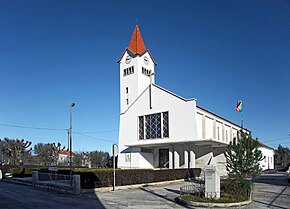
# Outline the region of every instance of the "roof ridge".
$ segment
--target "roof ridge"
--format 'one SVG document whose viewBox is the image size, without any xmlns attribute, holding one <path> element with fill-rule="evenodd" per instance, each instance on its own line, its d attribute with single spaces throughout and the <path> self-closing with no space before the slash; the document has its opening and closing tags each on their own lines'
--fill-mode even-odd
<svg viewBox="0 0 290 209">
<path fill-rule="evenodd" d="M 187 99 L 169 90 L 165 89 L 165 88 L 160 86 L 156 84 L 151 83 L 153 84 L 152 85 L 170 94 L 184 101 L 190 101 L 195 100 L 196 102 L 196 99 L 195 98 L 191 98 Z"/>
</svg>

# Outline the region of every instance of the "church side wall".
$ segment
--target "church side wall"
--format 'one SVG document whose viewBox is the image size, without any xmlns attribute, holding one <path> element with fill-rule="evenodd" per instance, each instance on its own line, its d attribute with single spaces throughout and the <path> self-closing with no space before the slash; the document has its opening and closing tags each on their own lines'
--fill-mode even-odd
<svg viewBox="0 0 290 209">
<path fill-rule="evenodd" d="M 240 129 L 240 127 L 229 122 L 221 118 L 202 110 L 202 109 L 197 108 L 197 127 L 198 139 L 201 140 L 205 139 L 208 140 L 212 140 L 219 141 L 223 143 L 227 144 L 235 138 L 237 137 L 237 134 Z"/>
</svg>

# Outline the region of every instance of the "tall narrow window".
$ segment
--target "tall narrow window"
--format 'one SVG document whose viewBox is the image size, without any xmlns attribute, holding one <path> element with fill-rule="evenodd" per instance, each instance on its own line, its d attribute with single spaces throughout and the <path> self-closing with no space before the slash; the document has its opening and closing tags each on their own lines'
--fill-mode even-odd
<svg viewBox="0 0 290 209">
<path fill-rule="evenodd" d="M 128 87 L 126 87 L 126 92 L 128 95 Z"/>
<path fill-rule="evenodd" d="M 218 140 L 220 140 L 220 131 L 218 126 L 217 129 L 217 134 L 218 138 L 217 136 Z"/>
<path fill-rule="evenodd" d="M 126 99 L 126 104 L 129 105 L 129 99 Z"/>
<path fill-rule="evenodd" d="M 228 142 L 228 133 L 226 129 L 226 142 Z"/>
<path fill-rule="evenodd" d="M 139 116 L 139 138 L 140 140 L 144 139 L 144 116 Z"/>
<path fill-rule="evenodd" d="M 168 112 L 164 112 L 162 113 L 163 115 L 163 137 L 169 137 L 169 116 Z"/>
</svg>

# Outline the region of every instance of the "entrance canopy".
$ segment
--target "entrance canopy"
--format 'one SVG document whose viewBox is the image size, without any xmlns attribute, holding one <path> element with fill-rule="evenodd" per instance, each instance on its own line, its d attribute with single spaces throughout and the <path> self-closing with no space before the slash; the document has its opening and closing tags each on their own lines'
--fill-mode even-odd
<svg viewBox="0 0 290 209">
<path fill-rule="evenodd" d="M 169 141 L 169 139 L 155 139 L 150 140 L 139 140 L 137 144 L 129 144 L 124 146 L 131 147 L 151 147 L 162 146 L 166 146 L 182 144 L 192 144 L 198 146 L 204 146 L 209 145 L 213 147 L 226 147 L 228 144 L 225 142 L 218 141 L 210 139 L 206 140 L 186 140 L 174 141 Z"/>
</svg>

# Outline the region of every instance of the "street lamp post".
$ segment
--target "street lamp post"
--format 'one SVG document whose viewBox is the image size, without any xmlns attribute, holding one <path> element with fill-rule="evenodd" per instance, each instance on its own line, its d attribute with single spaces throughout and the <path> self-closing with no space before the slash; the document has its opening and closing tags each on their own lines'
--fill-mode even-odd
<svg viewBox="0 0 290 209">
<path fill-rule="evenodd" d="M 70 121 L 69 136 L 69 151 L 70 167 L 70 171 L 71 187 L 72 185 L 72 109 L 75 105 L 75 103 L 71 103 L 70 106 Z"/>
</svg>

